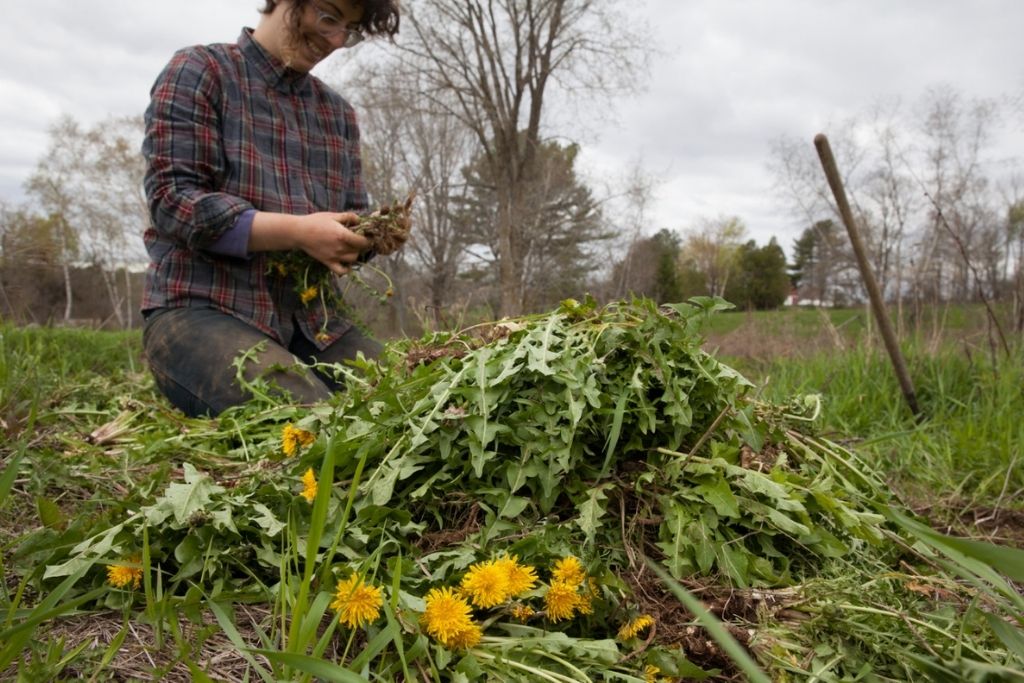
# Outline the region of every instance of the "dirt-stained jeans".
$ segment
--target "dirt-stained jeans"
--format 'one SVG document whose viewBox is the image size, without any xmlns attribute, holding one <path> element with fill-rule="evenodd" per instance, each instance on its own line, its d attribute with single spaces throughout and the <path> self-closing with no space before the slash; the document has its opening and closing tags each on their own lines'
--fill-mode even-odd
<svg viewBox="0 0 1024 683">
<path fill-rule="evenodd" d="M 325 399 L 342 387 L 329 376 L 306 367 L 299 363 L 338 363 L 355 358 L 358 352 L 369 358 L 376 358 L 382 346 L 354 326 L 327 349 L 320 351 L 292 324 L 289 345 L 283 346 L 258 330 L 227 314 L 211 308 L 156 309 L 146 317 L 143 340 L 145 354 L 159 390 L 178 408 L 189 416 L 216 415 L 228 407 L 242 403 L 252 397 L 237 382 L 233 362 L 240 354 L 265 341 L 264 349 L 244 365 L 243 376 L 250 382 L 259 377 L 290 393 L 293 400 L 302 403 L 312 403 Z"/>
</svg>

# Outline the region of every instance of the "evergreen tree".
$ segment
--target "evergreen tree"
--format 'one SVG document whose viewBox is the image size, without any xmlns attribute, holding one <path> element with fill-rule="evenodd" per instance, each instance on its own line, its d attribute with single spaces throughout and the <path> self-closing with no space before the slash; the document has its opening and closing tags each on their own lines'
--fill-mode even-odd
<svg viewBox="0 0 1024 683">
<path fill-rule="evenodd" d="M 654 250 L 656 269 L 653 296 L 654 300 L 660 303 L 669 303 L 678 302 L 683 299 L 681 284 L 677 271 L 676 265 L 681 244 L 679 236 L 673 231 L 666 229 L 661 229 L 651 240 Z"/>
<path fill-rule="evenodd" d="M 759 248 L 752 239 L 740 247 L 738 258 L 738 271 L 729 284 L 726 291 L 726 298 L 740 308 L 753 308 L 759 310 L 774 309 L 784 304 L 791 288 L 790 278 L 787 274 L 787 265 L 783 251 L 773 236 L 767 245 Z"/>
<path fill-rule="evenodd" d="M 824 302 L 828 299 L 834 298 L 837 274 L 848 261 L 837 224 L 830 219 L 815 222 L 811 227 L 804 230 L 793 246 L 793 263 L 789 266 L 790 278 L 794 287 L 800 288 L 801 298 Z"/>
<path fill-rule="evenodd" d="M 586 282 L 597 265 L 594 247 L 597 242 L 610 238 L 612 234 L 601 219 L 601 213 L 590 189 L 578 176 L 575 165 L 579 149 L 575 144 L 562 146 L 556 142 L 543 142 L 537 151 L 532 166 L 523 183 L 533 201 L 520 212 L 517 227 L 516 253 L 522 258 L 518 270 L 524 279 L 517 307 L 525 312 L 543 310 L 568 297 L 579 297 L 585 294 Z M 468 252 L 478 259 L 477 267 L 466 270 L 464 277 L 477 277 L 480 286 L 491 285 L 493 307 L 498 309 L 502 297 L 498 291 L 501 240 L 498 231 L 500 205 L 496 181 L 490 174 L 492 169 L 480 153 L 463 172 L 467 187 L 467 196 L 457 211 L 456 220 L 462 227 L 470 245 Z"/>
</svg>

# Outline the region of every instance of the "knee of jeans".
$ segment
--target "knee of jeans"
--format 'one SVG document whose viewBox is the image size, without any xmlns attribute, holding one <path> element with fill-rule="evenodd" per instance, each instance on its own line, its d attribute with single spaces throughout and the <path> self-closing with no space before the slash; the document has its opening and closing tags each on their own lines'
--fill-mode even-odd
<svg viewBox="0 0 1024 683">
<path fill-rule="evenodd" d="M 151 364 L 150 368 L 156 387 L 168 400 L 173 406 L 189 417 L 215 416 L 221 412 L 198 395 L 181 384 L 155 366 Z"/>
<path fill-rule="evenodd" d="M 253 384 L 260 382 L 265 383 L 270 394 L 275 396 L 288 395 L 293 402 L 304 403 L 315 403 L 329 398 L 332 393 L 325 383 L 318 378 L 311 369 L 294 356 L 282 348 L 276 347 L 255 355 L 248 365 L 244 365 L 242 375 L 244 381 Z"/>
</svg>

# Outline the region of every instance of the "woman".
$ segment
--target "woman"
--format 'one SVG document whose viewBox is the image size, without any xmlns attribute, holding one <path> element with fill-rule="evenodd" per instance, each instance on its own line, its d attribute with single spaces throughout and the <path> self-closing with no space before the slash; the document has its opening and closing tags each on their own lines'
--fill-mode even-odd
<svg viewBox="0 0 1024 683">
<path fill-rule="evenodd" d="M 338 363 L 360 354 L 376 356 L 380 346 L 339 315 L 323 306 L 305 306 L 295 291 L 296 283 L 268 269 L 269 253 L 299 249 L 342 276 L 367 253 L 368 241 L 350 230 L 368 203 L 361 176 L 358 127 L 352 106 L 309 71 L 336 50 L 353 47 L 366 36 L 396 35 L 399 24 L 398 0 L 267 0 L 256 29 L 244 29 L 237 43 L 189 47 L 177 52 L 156 80 L 147 112 L 143 153 L 147 162 L 145 189 L 152 219 L 144 237 L 151 261 L 143 301 L 145 354 L 159 389 L 187 415 L 215 414 L 250 397 L 235 375 L 234 360 L 249 349 L 243 369 L 247 382 L 262 376 L 303 403 L 326 399 L 336 386 L 332 380 L 295 361 Z"/>
</svg>

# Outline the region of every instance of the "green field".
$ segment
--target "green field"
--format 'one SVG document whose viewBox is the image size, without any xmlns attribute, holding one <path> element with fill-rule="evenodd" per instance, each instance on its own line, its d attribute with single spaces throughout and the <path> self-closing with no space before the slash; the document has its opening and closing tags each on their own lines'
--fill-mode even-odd
<svg viewBox="0 0 1024 683">
<path fill-rule="evenodd" d="M 140 334 L 0 326 L 0 538 L 4 587 L 0 597 L 0 679 L 23 680 L 677 680 L 1024 680 L 1023 566 L 1024 562 L 1024 345 L 1008 355 L 991 350 L 981 312 L 964 306 L 901 325 L 908 364 L 925 417 L 917 422 L 906 407 L 886 356 L 864 310 L 715 314 L 685 354 L 652 356 L 656 393 L 636 369 L 613 374 L 621 352 L 669 334 L 664 349 L 678 348 L 684 330 L 626 308 L 623 319 L 585 309 L 522 320 L 517 328 L 394 342 L 385 372 L 367 366 L 348 369 L 351 393 L 323 406 L 296 406 L 266 397 L 215 419 L 185 419 L 156 394 L 141 358 Z M 422 613 L 428 592 L 505 553 L 533 562 L 542 584 L 515 604 L 546 606 L 546 618 L 515 625 L 503 606 L 478 610 L 483 639 L 469 647 L 441 647 Z M 334 617 L 335 587 L 350 571 L 380 586 L 387 597 L 377 623 L 348 629 Z M 552 618 L 556 559 L 580 554 L 593 595 L 563 624 Z M 662 414 L 664 373 L 690 364 L 713 381 L 691 386 L 692 429 L 683 432 Z M 599 438 L 593 447 L 568 440 L 559 480 L 533 469 L 531 446 L 566 428 L 569 413 L 574 427 L 592 421 Z M 530 402 L 528 382 L 507 395 L 488 388 L 526 380 L 527 367 L 539 382 L 589 397 L 550 407 Z M 702 529 L 711 539 L 685 556 L 665 530 L 675 513 L 681 529 Z M 293 424 L 317 439 L 292 459 L 281 454 L 282 429 Z M 615 631 L 643 607 L 659 624 L 639 637 L 616 640 Z M 110 586 L 110 567 L 123 566 L 140 585 Z M 320 482 L 309 503 L 298 495 L 305 470 Z M 616 385 L 587 385 L 595 364 Z M 466 470 L 426 471 L 464 457 Z M 515 343 L 523 349 L 519 375 L 510 371 Z M 718 368 L 712 358 L 739 371 L 753 386 Z M 744 483 L 739 464 L 766 477 Z M 767 510 L 764 496 L 779 496 L 780 508 Z M 848 520 L 826 532 L 829 514 Z M 619 335 L 606 353 L 598 351 L 612 332 Z M 659 489 L 674 481 L 684 497 Z M 503 405 L 502 424 L 487 421 Z M 642 569 L 663 554 L 659 569 Z"/>
</svg>

